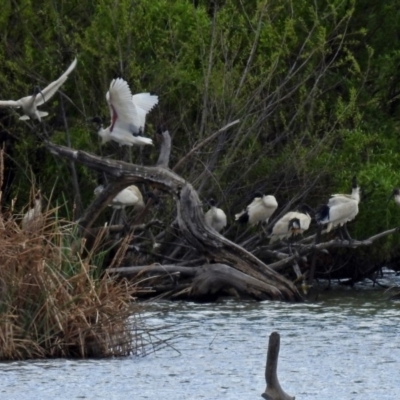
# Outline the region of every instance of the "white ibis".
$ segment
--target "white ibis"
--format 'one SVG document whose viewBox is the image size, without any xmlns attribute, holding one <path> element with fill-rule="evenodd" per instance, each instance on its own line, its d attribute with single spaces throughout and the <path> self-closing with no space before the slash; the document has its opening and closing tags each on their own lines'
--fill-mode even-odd
<svg viewBox="0 0 400 400">
<path fill-rule="evenodd" d="M 278 206 L 276 198 L 272 195 L 264 195 L 259 192 L 254 193 L 253 201 L 243 211 L 235 215 L 235 219 L 240 223 L 254 225 L 258 223 L 263 221 L 267 222 Z"/>
<path fill-rule="evenodd" d="M 22 220 L 21 225 L 22 230 L 27 231 L 31 231 L 35 230 L 40 226 L 39 221 L 42 215 L 42 199 L 40 191 L 38 191 L 35 196 L 34 203 L 34 207 L 28 210 L 28 212 L 24 215 Z"/>
<path fill-rule="evenodd" d="M 135 210 L 139 210 L 143 209 L 145 205 L 142 194 L 137 186 L 133 185 L 127 187 L 118 193 L 113 199 L 109 205 L 115 209 L 123 209 L 128 206 L 133 206 Z M 104 185 L 100 185 L 95 188 L 94 193 L 97 197 L 104 189 Z"/>
<path fill-rule="evenodd" d="M 332 228 L 339 227 L 343 229 L 344 233 L 350 241 L 351 239 L 346 227 L 346 223 L 354 219 L 359 211 L 358 205 L 360 200 L 360 189 L 357 183 L 356 177 L 354 177 L 352 183 L 352 192 L 350 195 L 346 194 L 336 194 L 332 195 L 327 204 L 323 205 L 316 214 L 316 221 L 322 225 L 327 225 L 326 232 L 330 232 Z M 340 229 L 339 233 L 342 238 L 344 238 Z"/>
<path fill-rule="evenodd" d="M 145 205 L 142 194 L 137 186 L 132 185 L 127 187 L 121 191 L 114 197 L 109 206 L 113 208 L 114 210 L 110 219 L 109 224 L 112 225 L 114 221 L 117 210 L 122 210 L 122 214 L 120 216 L 122 219 L 126 219 L 125 208 L 129 206 L 133 206 L 135 211 L 139 211 L 143 209 Z M 104 189 L 104 185 L 100 185 L 95 188 L 94 193 L 97 197 Z"/>
<path fill-rule="evenodd" d="M 227 217 L 225 213 L 222 209 L 216 207 L 216 203 L 214 199 L 210 199 L 208 202 L 210 206 L 210 208 L 205 214 L 205 219 L 207 224 L 211 227 L 218 232 L 219 232 L 224 228 L 226 227 L 227 223 Z"/>
<path fill-rule="evenodd" d="M 288 239 L 297 235 L 302 234 L 307 230 L 308 230 L 311 222 L 311 216 L 315 213 L 308 205 L 304 204 L 299 206 L 297 211 L 292 211 L 287 213 L 283 216 L 276 222 L 272 228 L 270 235 L 270 243 L 283 239 L 288 238 Z"/>
<path fill-rule="evenodd" d="M 36 108 L 42 105 L 50 99 L 67 79 L 69 74 L 73 71 L 77 63 L 76 57 L 68 68 L 57 80 L 50 83 L 47 87 L 42 90 L 38 87 L 35 88 L 33 95 L 24 97 L 16 101 L 12 100 L 4 100 L 0 101 L 0 106 L 4 107 L 8 107 L 21 108 L 24 114 L 19 118 L 20 120 L 37 119 L 41 122 L 41 118 L 46 116 L 49 114 L 46 112 L 40 111 Z"/>
<path fill-rule="evenodd" d="M 120 78 L 112 80 L 109 90 L 106 95 L 106 99 L 109 106 L 111 118 L 111 123 L 109 127 L 103 129 L 102 120 L 98 116 L 92 119 L 93 122 L 98 123 L 99 127 L 98 133 L 102 140 L 102 144 L 112 140 L 122 145 L 132 146 L 133 145 L 152 145 L 152 139 L 141 136 L 143 134 L 146 115 L 158 102 L 158 97 L 150 95 L 149 93 L 141 93 L 133 96 L 127 82 Z"/>
</svg>

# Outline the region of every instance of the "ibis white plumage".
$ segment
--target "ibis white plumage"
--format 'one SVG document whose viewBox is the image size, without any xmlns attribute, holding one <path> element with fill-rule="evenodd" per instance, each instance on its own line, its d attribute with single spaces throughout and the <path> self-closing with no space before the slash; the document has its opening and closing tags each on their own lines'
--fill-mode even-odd
<svg viewBox="0 0 400 400">
<path fill-rule="evenodd" d="M 131 185 L 119 192 L 113 199 L 109 205 L 115 209 L 123 209 L 128 206 L 133 206 L 135 210 L 139 210 L 143 209 L 145 205 L 142 194 L 137 186 Z M 94 193 L 97 197 L 104 189 L 104 185 L 100 185 L 95 188 Z"/>
<path fill-rule="evenodd" d="M 317 222 L 322 225 L 326 225 L 326 232 L 330 232 L 334 227 L 342 227 L 348 239 L 352 239 L 351 238 L 346 228 L 346 223 L 354 219 L 357 215 L 359 211 L 358 207 L 360 200 L 360 189 L 357 183 L 357 180 L 354 176 L 352 183 L 352 192 L 350 195 L 346 194 L 336 194 L 332 195 L 327 204 L 323 205 L 317 213 L 316 218 Z"/>
<path fill-rule="evenodd" d="M 219 232 L 224 228 L 226 227 L 227 223 L 227 217 L 224 211 L 216 206 L 216 203 L 214 199 L 210 199 L 209 202 L 210 208 L 205 214 L 205 219 L 207 224 L 211 227 L 218 232 Z"/>
<path fill-rule="evenodd" d="M 254 194 L 253 201 L 243 211 L 235 215 L 235 219 L 240 223 L 254 225 L 260 222 L 267 222 L 278 206 L 276 198 L 272 195 L 264 195 L 261 193 L 257 192 Z"/>
<path fill-rule="evenodd" d="M 21 224 L 22 230 L 27 231 L 32 231 L 36 230 L 40 227 L 40 223 L 42 215 L 42 199 L 40 191 L 38 191 L 35 196 L 34 203 L 34 207 L 28 210 L 28 212 L 24 214 Z"/>
<path fill-rule="evenodd" d="M 313 211 L 308 205 L 304 204 L 299 206 L 297 211 L 292 211 L 287 213 L 278 220 L 274 225 L 269 236 L 270 238 L 270 243 L 287 238 L 288 239 L 297 235 L 302 234 L 307 230 L 308 230 L 311 222 L 311 216 L 313 213 Z"/>
<path fill-rule="evenodd" d="M 132 96 L 132 101 L 135 109 L 134 120 L 134 134 L 142 135 L 144 133 L 146 117 L 149 112 L 158 104 L 158 95 L 152 95 L 149 93 L 139 93 Z"/>
<path fill-rule="evenodd" d="M 57 80 L 50 83 L 47 87 L 42 90 L 36 86 L 33 95 L 24 97 L 16 101 L 12 100 L 0 100 L 0 107 L 8 107 L 21 108 L 24 114 L 18 119 L 22 120 L 33 119 L 37 119 L 41 122 L 41 118 L 47 116 L 49 113 L 38 110 L 37 107 L 41 106 L 50 99 L 67 79 L 69 74 L 73 71 L 77 63 L 76 57 L 68 68 Z"/>
<path fill-rule="evenodd" d="M 99 125 L 98 135 L 102 138 L 102 144 L 112 140 L 122 145 L 132 146 L 133 145 L 152 145 L 152 139 L 141 136 L 144 131 L 145 121 L 147 113 L 158 103 L 158 97 L 145 93 L 137 94 L 133 96 L 127 82 L 120 78 L 112 80 L 109 90 L 106 95 L 106 99 L 109 107 L 111 118 L 111 125 L 104 129 L 102 125 L 102 120 L 98 117 L 93 118 L 93 122 L 97 122 Z"/>
</svg>

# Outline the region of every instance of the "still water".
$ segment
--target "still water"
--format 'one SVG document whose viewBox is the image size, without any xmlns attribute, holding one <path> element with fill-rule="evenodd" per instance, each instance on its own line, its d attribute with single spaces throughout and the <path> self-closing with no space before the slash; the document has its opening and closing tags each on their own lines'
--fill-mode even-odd
<svg viewBox="0 0 400 400">
<path fill-rule="evenodd" d="M 213 304 L 173 303 L 154 303 L 145 305 L 144 318 L 149 326 L 170 326 L 157 334 L 158 338 L 171 339 L 168 345 L 144 357 L 104 360 L 54 360 L 0 363 L 0 399 L 14 400 L 33 399 L 47 400 L 96 399 L 171 399 L 245 400 L 258 399 L 265 388 L 264 372 L 268 339 L 271 332 L 278 331 L 281 336 L 281 347 L 278 366 L 278 377 L 284 390 L 298 399 L 341 400 L 361 399 L 366 400 L 400 399 L 400 302 L 388 301 L 383 289 L 360 287 L 355 289 L 337 289 L 324 292 L 315 303 L 291 304 L 272 302 L 240 302 L 229 300 Z"/>
</svg>

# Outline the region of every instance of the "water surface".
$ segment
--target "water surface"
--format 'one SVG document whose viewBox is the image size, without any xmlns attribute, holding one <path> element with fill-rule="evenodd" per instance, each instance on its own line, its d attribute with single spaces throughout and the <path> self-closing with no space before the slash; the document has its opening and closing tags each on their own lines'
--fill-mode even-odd
<svg viewBox="0 0 400 400">
<path fill-rule="evenodd" d="M 347 400 L 356 399 L 369 400 L 400 399 L 400 342 L 400 303 L 387 300 L 382 289 L 363 289 L 337 289 L 324 292 L 316 303 L 291 304 L 274 302 L 240 302 L 229 300 L 213 304 L 173 303 L 154 303 L 145 305 L 144 318 L 149 326 L 169 326 L 168 330 L 158 332 L 157 337 L 172 339 L 167 346 L 147 356 L 105 360 L 49 360 L 0 363 L 1 382 L 0 399 L 52 399 L 195 399 L 235 399 L 247 400 L 259 398 L 265 387 L 264 372 L 268 339 L 271 332 L 278 331 L 281 336 L 281 347 L 278 368 L 278 377 L 284 390 L 298 399 Z"/>
</svg>

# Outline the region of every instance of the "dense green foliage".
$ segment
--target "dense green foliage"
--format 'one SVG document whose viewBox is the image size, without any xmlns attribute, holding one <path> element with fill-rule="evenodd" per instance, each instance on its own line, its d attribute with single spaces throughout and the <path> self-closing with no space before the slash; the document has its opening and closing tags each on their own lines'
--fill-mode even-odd
<svg viewBox="0 0 400 400">
<path fill-rule="evenodd" d="M 282 209 L 291 199 L 296 203 L 304 199 L 314 207 L 325 201 L 330 193 L 350 190 L 350 179 L 356 173 L 366 197 L 354 227 L 354 236 L 364 238 L 381 230 L 398 225 L 400 210 L 386 201 L 393 187 L 399 184 L 400 150 L 398 136 L 400 44 L 396 39 L 400 30 L 400 22 L 396 1 L 376 2 L 369 0 L 326 0 L 315 3 L 288 0 L 250 1 L 222 0 L 218 2 L 178 0 L 19 1 L 4 0 L 0 20 L 0 98 L 16 99 L 31 92 L 34 84 L 44 85 L 65 70 L 74 57 L 78 56 L 78 66 L 61 90 L 66 96 L 57 96 L 44 107 L 51 115 L 46 121 L 52 140 L 63 145 L 71 141 L 72 147 L 110 156 L 117 151 L 115 146 L 100 147 L 94 127 L 86 119 L 97 114 L 109 118 L 105 95 L 111 78 L 121 76 L 129 82 L 133 92 L 152 91 L 160 95 L 160 104 L 148 119 L 146 134 L 152 137 L 158 124 L 165 123 L 172 134 L 174 146 L 171 167 L 196 144 L 229 122 L 240 118 L 240 123 L 225 132 L 195 155 L 180 173 L 195 185 L 202 197 L 217 196 L 223 208 L 236 211 L 245 205 L 249 192 L 257 189 L 276 195 Z M 3 138 L 7 137 L 8 168 L 15 176 L 3 199 L 3 206 L 17 195 L 22 205 L 26 203 L 32 181 L 54 201 L 74 203 L 74 198 L 69 165 L 47 153 L 29 125 L 20 122 L 11 110 L 0 109 L 0 120 Z M 97 177 L 93 172 L 77 165 L 84 206 L 90 201 Z M 369 249 L 382 259 L 397 253 L 398 239 L 391 236 L 384 246 Z M 156 149 L 145 150 L 145 164 L 152 164 L 158 155 Z"/>
</svg>

